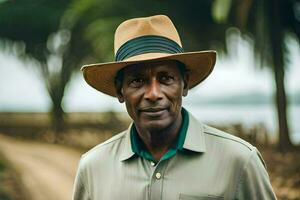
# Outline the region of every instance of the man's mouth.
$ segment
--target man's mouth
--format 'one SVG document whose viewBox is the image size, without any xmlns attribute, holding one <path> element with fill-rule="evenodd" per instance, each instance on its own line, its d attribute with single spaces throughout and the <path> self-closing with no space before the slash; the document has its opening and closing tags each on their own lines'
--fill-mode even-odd
<svg viewBox="0 0 300 200">
<path fill-rule="evenodd" d="M 142 112 L 158 112 L 166 109 L 162 107 L 150 107 L 148 108 L 143 108 L 139 110 Z"/>
<path fill-rule="evenodd" d="M 166 108 L 162 107 L 148 107 L 150 108 L 145 108 L 139 109 L 140 112 L 150 117 L 158 117 L 162 115 L 166 110 Z"/>
</svg>

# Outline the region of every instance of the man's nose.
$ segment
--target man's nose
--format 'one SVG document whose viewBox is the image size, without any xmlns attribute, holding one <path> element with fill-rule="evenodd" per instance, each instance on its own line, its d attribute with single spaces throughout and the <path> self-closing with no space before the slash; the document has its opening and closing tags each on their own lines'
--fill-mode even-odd
<svg viewBox="0 0 300 200">
<path fill-rule="evenodd" d="M 162 99 L 162 93 L 159 82 L 155 79 L 152 79 L 148 85 L 147 84 L 146 90 L 144 96 L 145 99 L 151 101 L 156 101 Z"/>
</svg>

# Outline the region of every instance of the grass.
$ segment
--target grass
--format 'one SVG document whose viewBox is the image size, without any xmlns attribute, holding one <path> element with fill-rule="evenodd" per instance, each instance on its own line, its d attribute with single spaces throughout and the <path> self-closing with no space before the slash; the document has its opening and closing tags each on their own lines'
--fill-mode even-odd
<svg viewBox="0 0 300 200">
<path fill-rule="evenodd" d="M 283 154 L 276 151 L 270 148 L 262 148 L 261 152 L 265 161 L 266 161 L 268 171 L 272 185 L 278 198 L 278 199 L 291 200 L 295 200 L 300 199 L 300 163 L 299 152 L 296 151 Z"/>
<path fill-rule="evenodd" d="M 0 151 L 0 200 L 25 200 L 29 199 L 22 186 L 18 174 L 10 164 L 3 156 Z"/>
<path fill-rule="evenodd" d="M 5 176 L 6 170 L 6 166 L 3 161 L 0 160 L 0 199 L 3 200 L 8 200 L 12 199 L 10 198 L 8 193 L 5 191 L 3 191 L 4 185 L 3 180 Z"/>
</svg>

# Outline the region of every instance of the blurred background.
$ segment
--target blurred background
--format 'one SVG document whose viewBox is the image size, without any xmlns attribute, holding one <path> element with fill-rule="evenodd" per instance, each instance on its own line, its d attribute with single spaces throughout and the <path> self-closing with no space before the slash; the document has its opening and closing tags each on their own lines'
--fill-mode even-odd
<svg viewBox="0 0 300 200">
<path fill-rule="evenodd" d="M 185 51 L 194 51 L 212 49 L 217 50 L 218 56 L 215 69 L 205 82 L 190 91 L 183 104 L 193 115 L 201 121 L 243 138 L 259 148 L 266 162 L 271 181 L 278 199 L 300 199 L 300 66 L 300 49 L 299 45 L 300 29 L 300 0 L 203 0 L 199 1 L 161 0 L 128 1 L 112 0 L 0 0 L 0 200 L 23 199 L 70 199 L 77 165 L 81 154 L 97 144 L 107 139 L 127 127 L 130 121 L 124 106 L 115 99 L 101 93 L 88 86 L 83 79 L 80 68 L 84 64 L 114 61 L 113 47 L 114 31 L 121 22 L 129 18 L 142 17 L 158 14 L 166 14 L 172 19 L 180 34 Z"/>
</svg>

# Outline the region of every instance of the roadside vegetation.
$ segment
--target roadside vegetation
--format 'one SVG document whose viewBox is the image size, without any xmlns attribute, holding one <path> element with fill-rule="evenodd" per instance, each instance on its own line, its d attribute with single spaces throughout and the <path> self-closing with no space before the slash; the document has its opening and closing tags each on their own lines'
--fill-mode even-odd
<svg viewBox="0 0 300 200">
<path fill-rule="evenodd" d="M 0 153 L 0 200 L 26 200 L 28 199 L 22 187 L 18 177 L 17 173 L 14 169 L 4 157 Z"/>
</svg>

